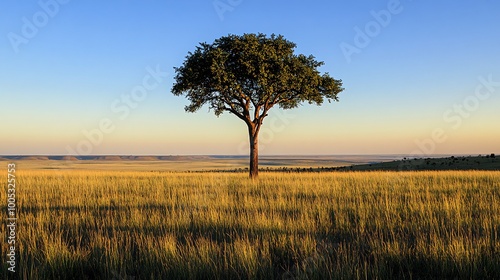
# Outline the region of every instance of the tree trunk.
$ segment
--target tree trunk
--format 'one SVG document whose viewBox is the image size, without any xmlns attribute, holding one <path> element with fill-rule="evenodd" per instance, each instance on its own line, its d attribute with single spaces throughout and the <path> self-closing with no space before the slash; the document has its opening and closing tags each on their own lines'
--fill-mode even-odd
<svg viewBox="0 0 500 280">
<path fill-rule="evenodd" d="M 249 128 L 249 132 L 250 150 L 250 175 L 249 173 L 250 178 L 254 179 L 258 177 L 258 135 L 256 131 L 253 130 L 255 129 Z"/>
</svg>

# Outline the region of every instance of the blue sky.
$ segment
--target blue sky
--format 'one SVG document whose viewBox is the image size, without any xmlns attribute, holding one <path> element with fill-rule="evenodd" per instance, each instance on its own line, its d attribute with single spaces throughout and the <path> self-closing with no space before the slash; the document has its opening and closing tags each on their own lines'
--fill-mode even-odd
<svg viewBox="0 0 500 280">
<path fill-rule="evenodd" d="M 186 99 L 170 94 L 175 66 L 180 66 L 185 56 L 200 42 L 210 42 L 224 35 L 250 33 L 281 34 L 297 44 L 297 53 L 312 54 L 326 63 L 320 70 L 344 81 L 345 91 L 340 94 L 340 102 L 321 106 L 307 105 L 285 112 L 274 110 L 265 122 L 261 138 L 261 154 L 473 154 L 499 152 L 500 134 L 500 39 L 498 35 L 500 4 L 493 1 L 268 1 L 230 0 L 210 1 L 92 1 L 64 0 L 20 1 L 7 0 L 0 2 L 0 154 L 247 154 L 247 129 L 240 120 L 227 114 L 217 118 L 205 108 L 194 114 L 184 113 Z"/>
</svg>

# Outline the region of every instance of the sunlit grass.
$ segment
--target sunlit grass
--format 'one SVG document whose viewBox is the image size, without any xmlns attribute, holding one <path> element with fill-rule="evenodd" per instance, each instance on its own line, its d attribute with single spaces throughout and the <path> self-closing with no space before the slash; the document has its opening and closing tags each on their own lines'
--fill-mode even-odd
<svg viewBox="0 0 500 280">
<path fill-rule="evenodd" d="M 21 276 L 31 279 L 67 278 L 72 279 L 118 279 L 130 276 L 136 279 L 191 279 L 195 278 L 258 279 L 267 278 L 292 279 L 365 278 L 500 278 L 500 171 L 441 172 L 281 173 L 263 173 L 257 181 L 248 180 L 246 174 L 131 172 L 107 171 L 40 171 L 20 170 L 18 174 L 17 188 L 19 215 L 18 239 L 20 258 L 18 264 Z M 6 193 L 1 192 L 2 214 L 5 217 Z M 5 262 L 1 266 L 2 277 L 8 274 Z M 2 242 L 2 252 L 7 252 L 7 244 Z M 1 227 L 1 235 L 6 236 L 6 227 Z"/>
</svg>

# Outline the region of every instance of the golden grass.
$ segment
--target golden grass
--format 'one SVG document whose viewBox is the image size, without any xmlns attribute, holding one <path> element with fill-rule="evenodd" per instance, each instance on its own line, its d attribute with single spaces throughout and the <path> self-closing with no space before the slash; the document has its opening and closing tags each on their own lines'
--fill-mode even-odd
<svg viewBox="0 0 500 280">
<path fill-rule="evenodd" d="M 130 277 L 137 279 L 252 279 L 273 278 L 278 279 L 377 278 L 381 279 L 418 278 L 500 278 L 500 172 L 491 171 L 445 172 L 357 172 L 335 173 L 263 173 L 257 181 L 247 180 L 247 174 L 202 173 L 204 174 L 118 171 L 64 171 L 20 170 L 18 174 L 17 189 L 19 223 L 18 232 L 20 276 L 30 279 L 118 279 Z M 0 194 L 3 218 L 6 211 L 6 192 Z M 8 275 L 4 261 L 0 273 L 1 277 Z M 1 227 L 0 236 L 6 236 L 6 227 Z M 7 244 L 2 242 L 2 252 L 7 252 Z"/>
</svg>

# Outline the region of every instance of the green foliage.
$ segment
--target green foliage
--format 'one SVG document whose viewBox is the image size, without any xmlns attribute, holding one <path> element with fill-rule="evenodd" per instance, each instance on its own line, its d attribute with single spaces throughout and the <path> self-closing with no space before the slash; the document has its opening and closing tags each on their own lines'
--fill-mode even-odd
<svg viewBox="0 0 500 280">
<path fill-rule="evenodd" d="M 324 62 L 317 62 L 313 56 L 298 55 L 294 54 L 295 44 L 285 39 L 280 35 L 267 37 L 263 34 L 245 34 L 241 36 L 231 35 L 216 40 L 213 44 L 201 43 L 194 52 L 189 52 L 183 65 L 175 69 L 176 73 L 175 82 L 172 92 L 176 95 L 185 95 L 191 103 L 184 109 L 189 112 L 195 112 L 207 103 L 217 116 L 227 110 L 247 122 L 253 117 L 256 123 L 266 115 L 268 110 L 276 105 L 284 109 L 294 108 L 303 102 L 307 102 L 321 105 L 325 99 L 338 101 L 337 95 L 343 90 L 341 80 L 337 80 L 331 77 L 326 73 L 321 75 L 317 68 L 321 66 Z"/>
</svg>

